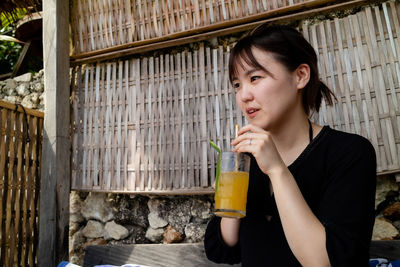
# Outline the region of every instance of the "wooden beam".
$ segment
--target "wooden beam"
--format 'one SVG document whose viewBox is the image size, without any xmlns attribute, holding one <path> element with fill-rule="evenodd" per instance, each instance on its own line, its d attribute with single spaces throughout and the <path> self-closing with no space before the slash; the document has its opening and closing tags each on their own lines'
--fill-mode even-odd
<svg viewBox="0 0 400 267">
<path fill-rule="evenodd" d="M 40 200 L 38 266 L 45 267 L 56 267 L 61 260 L 68 260 L 69 199 L 70 185 L 70 135 L 69 131 L 70 117 L 69 98 L 70 94 L 69 79 L 69 1 L 61 0 L 43 0 L 43 49 L 44 71 L 45 103 L 44 131 L 43 135 L 42 154 Z"/>
<path fill-rule="evenodd" d="M 92 188 L 82 189 L 78 189 L 78 191 L 87 192 L 109 193 L 118 194 L 141 195 L 154 195 L 161 196 L 178 195 L 182 196 L 183 195 L 211 195 L 215 193 L 215 189 L 208 187 L 201 188 L 203 187 L 195 187 L 197 188 L 183 189 L 160 190 L 144 190 L 140 191 L 140 190 L 135 191 L 113 190 L 102 189 Z"/>
<path fill-rule="evenodd" d="M 12 76 L 12 72 L 8 73 L 2 74 L 0 76 L 0 80 L 11 77 Z"/>
<path fill-rule="evenodd" d="M 15 110 L 17 107 L 17 111 L 22 112 L 24 112 L 24 109 L 27 115 L 32 115 L 37 117 L 44 118 L 44 113 L 40 111 L 32 109 L 26 108 L 23 109 L 21 106 L 18 106 L 12 103 L 7 102 L 2 100 L 0 100 L 0 107 L 6 108 L 10 110 Z"/>
<path fill-rule="evenodd" d="M 15 65 L 14 66 L 11 78 L 17 76 L 19 70 L 22 64 L 29 49 L 31 45 L 31 40 L 28 40 L 24 45 L 19 57 Z"/>
</svg>

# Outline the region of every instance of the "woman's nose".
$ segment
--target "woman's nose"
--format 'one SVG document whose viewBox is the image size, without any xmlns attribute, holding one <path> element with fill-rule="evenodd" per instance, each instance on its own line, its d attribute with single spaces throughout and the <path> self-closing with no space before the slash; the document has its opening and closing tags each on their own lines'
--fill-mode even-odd
<svg viewBox="0 0 400 267">
<path fill-rule="evenodd" d="M 240 93 L 240 100 L 244 102 L 247 102 L 253 100 L 254 95 L 253 97 L 252 87 L 251 85 L 243 84 L 241 89 L 239 93 Z"/>
</svg>

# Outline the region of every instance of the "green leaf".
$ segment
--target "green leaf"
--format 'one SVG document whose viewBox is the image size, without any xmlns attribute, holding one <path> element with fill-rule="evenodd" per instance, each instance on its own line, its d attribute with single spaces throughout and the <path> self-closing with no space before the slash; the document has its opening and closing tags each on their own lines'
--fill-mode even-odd
<svg viewBox="0 0 400 267">
<path fill-rule="evenodd" d="M 210 143 L 213 148 L 219 153 L 221 152 L 221 150 L 213 141 L 209 140 Z"/>
<path fill-rule="evenodd" d="M 0 41 L 8 41 L 12 42 L 25 43 L 13 37 L 6 35 L 0 35 Z"/>
<path fill-rule="evenodd" d="M 23 18 L 27 13 L 27 9 L 23 8 L 17 8 L 11 13 L 13 14 L 6 13 L 4 12 L 0 13 L 0 24 L 1 30 L 2 32 L 9 27 L 10 27 L 19 20 Z"/>
<path fill-rule="evenodd" d="M 219 183 L 220 172 L 221 166 L 221 150 L 213 141 L 209 140 L 210 145 L 217 151 L 218 155 L 217 165 L 216 172 L 216 179 L 215 192 L 217 192 Z"/>
</svg>

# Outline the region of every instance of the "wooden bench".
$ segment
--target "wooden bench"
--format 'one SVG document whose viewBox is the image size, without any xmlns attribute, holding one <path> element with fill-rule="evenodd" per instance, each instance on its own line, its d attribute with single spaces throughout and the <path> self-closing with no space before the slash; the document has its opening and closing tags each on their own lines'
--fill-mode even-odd
<svg viewBox="0 0 400 267">
<path fill-rule="evenodd" d="M 102 246 L 88 246 L 85 253 L 83 267 L 91 267 L 95 265 L 106 264 L 114 265 L 133 264 L 139 264 L 154 267 L 164 266 L 167 267 L 188 267 L 192 266 L 201 267 L 214 267 L 219 266 L 223 267 L 232 266 L 223 264 L 216 264 L 208 260 L 205 255 L 203 243 L 181 243 L 177 244 L 139 244 L 115 246 L 110 246 L 106 245 Z M 233 265 L 234 266 L 238 267 L 241 265 Z"/>
<path fill-rule="evenodd" d="M 400 240 L 395 240 L 391 241 L 373 241 L 371 242 L 370 251 L 370 258 L 384 258 L 390 260 L 399 260 L 400 258 Z"/>
<path fill-rule="evenodd" d="M 180 244 L 170 244 L 166 245 L 160 244 L 141 244 L 118 246 L 87 246 L 83 266 L 84 267 L 91 267 L 95 265 L 108 264 L 117 266 L 130 263 L 145 265 L 153 267 L 192 267 L 223 267 L 232 266 L 239 267 L 240 264 L 235 265 L 217 264 L 211 262 L 206 258 L 203 245 L 202 243 L 182 243 Z M 370 258 L 385 258 L 391 260 L 400 259 L 400 240 L 398 241 L 372 241 L 370 249 Z"/>
</svg>

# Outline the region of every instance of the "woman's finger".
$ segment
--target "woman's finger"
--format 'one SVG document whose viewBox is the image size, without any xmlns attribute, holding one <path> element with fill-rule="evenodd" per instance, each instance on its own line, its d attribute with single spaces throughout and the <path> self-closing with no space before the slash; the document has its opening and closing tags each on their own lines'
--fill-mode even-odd
<svg viewBox="0 0 400 267">
<path fill-rule="evenodd" d="M 239 153 L 241 153 L 245 152 L 253 154 L 256 150 L 257 149 L 256 147 L 259 142 L 259 140 L 257 139 L 248 139 L 241 142 L 237 145 L 234 147 L 232 151 Z"/>
<path fill-rule="evenodd" d="M 245 132 L 244 134 L 240 135 L 231 142 L 232 145 L 235 146 L 238 144 L 247 140 L 260 139 L 264 138 L 263 137 L 263 134 L 259 133 L 249 132 Z"/>
<path fill-rule="evenodd" d="M 266 131 L 265 130 L 259 127 L 255 126 L 251 124 L 248 124 L 246 125 L 239 130 L 238 133 L 239 136 L 244 134 L 248 132 L 258 133 L 262 133 Z"/>
</svg>

